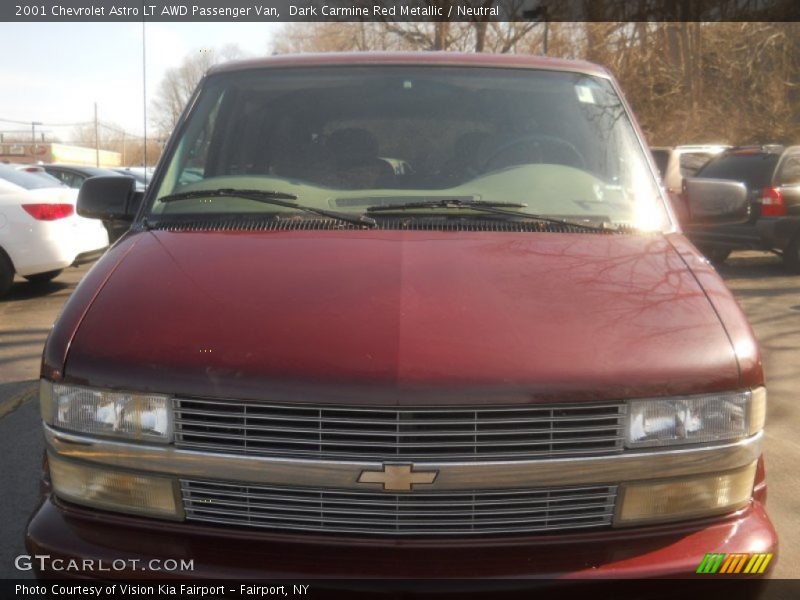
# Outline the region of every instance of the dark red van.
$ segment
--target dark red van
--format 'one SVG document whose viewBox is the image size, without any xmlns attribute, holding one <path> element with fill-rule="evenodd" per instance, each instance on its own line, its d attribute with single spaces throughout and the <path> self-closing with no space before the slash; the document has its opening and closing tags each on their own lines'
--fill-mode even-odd
<svg viewBox="0 0 800 600">
<path fill-rule="evenodd" d="M 93 267 L 68 302 L 45 345 L 40 404 L 48 450 L 43 499 L 27 528 L 28 551 L 84 565 L 73 572 L 36 563 L 39 574 L 109 577 L 162 576 L 164 561 L 178 561 L 180 577 L 649 577 L 694 575 L 707 554 L 774 554 L 778 538 L 763 508 L 766 492 L 761 450 L 767 398 L 758 348 L 746 319 L 713 268 L 684 237 L 657 183 L 651 158 L 617 85 L 605 70 L 591 64 L 529 57 L 424 53 L 284 56 L 217 67 L 204 79 L 172 136 L 152 183 L 142 198 L 128 178 L 91 178 L 82 187 L 77 211 L 87 217 L 132 220 L 131 230 Z M 746 191 L 738 182 L 697 180 L 688 193 L 694 221 L 734 221 L 746 213 Z M 757 574 L 761 567 L 747 563 L 741 573 Z"/>
</svg>

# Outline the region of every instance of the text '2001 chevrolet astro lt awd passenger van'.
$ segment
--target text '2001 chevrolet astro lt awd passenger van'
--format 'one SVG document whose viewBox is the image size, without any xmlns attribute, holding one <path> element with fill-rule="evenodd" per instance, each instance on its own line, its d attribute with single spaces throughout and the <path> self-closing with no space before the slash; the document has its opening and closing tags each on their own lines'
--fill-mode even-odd
<svg viewBox="0 0 800 600">
<path fill-rule="evenodd" d="M 204 79 L 173 134 L 152 184 L 142 198 L 127 178 L 90 178 L 80 192 L 79 211 L 89 217 L 132 220 L 132 228 L 88 273 L 68 302 L 45 345 L 40 399 L 47 451 L 43 498 L 27 529 L 29 552 L 76 559 L 193 558 L 195 577 L 669 576 L 693 574 L 707 552 L 773 552 L 778 540 L 764 509 L 766 491 L 761 446 L 767 399 L 759 353 L 750 327 L 722 280 L 680 232 L 635 123 L 611 76 L 592 64 L 529 57 L 429 53 L 283 56 L 217 67 Z M 694 220 L 736 220 L 746 211 L 745 190 L 733 181 L 695 181 L 688 194 Z"/>
</svg>

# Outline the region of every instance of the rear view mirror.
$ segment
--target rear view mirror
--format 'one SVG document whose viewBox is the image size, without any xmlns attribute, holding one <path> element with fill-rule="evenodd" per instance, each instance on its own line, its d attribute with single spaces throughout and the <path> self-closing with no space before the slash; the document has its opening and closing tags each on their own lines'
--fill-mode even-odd
<svg viewBox="0 0 800 600">
<path fill-rule="evenodd" d="M 77 202 L 77 212 L 80 216 L 105 220 L 133 221 L 144 194 L 135 190 L 135 179 L 128 177 L 108 177 L 102 176 L 88 178 L 83 183 L 80 189 Z"/>
<path fill-rule="evenodd" d="M 699 178 L 685 178 L 683 184 L 684 196 L 687 200 L 689 215 L 689 221 L 693 224 L 729 224 L 746 222 L 749 216 L 749 206 L 747 188 L 743 183 L 727 180 Z"/>
</svg>

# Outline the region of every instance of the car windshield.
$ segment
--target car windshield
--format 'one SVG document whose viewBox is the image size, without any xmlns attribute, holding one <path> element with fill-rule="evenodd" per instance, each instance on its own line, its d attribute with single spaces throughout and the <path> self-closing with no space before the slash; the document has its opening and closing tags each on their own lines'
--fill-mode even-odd
<svg viewBox="0 0 800 600">
<path fill-rule="evenodd" d="M 149 218 L 261 212 L 273 213 L 293 210 L 229 195 L 206 198 L 196 195 L 177 201 L 158 200 L 176 194 L 206 190 L 260 190 L 294 195 L 303 206 L 361 213 L 372 207 L 441 200 L 500 202 L 524 204 L 520 212 L 572 220 L 604 222 L 643 229 L 663 229 L 669 221 L 655 180 L 621 100 L 608 79 L 569 72 L 521 69 L 383 66 L 250 70 L 213 75 L 208 79 L 169 157 L 149 210 Z M 404 212 L 407 218 L 419 217 L 419 212 Z"/>
</svg>

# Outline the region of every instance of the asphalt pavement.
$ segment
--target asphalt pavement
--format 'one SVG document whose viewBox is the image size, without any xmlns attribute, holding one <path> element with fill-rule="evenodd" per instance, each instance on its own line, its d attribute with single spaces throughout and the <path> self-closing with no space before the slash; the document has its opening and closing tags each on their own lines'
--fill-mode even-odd
<svg viewBox="0 0 800 600">
<path fill-rule="evenodd" d="M 13 558 L 24 553 L 23 539 L 25 526 L 38 498 L 38 483 L 44 446 L 41 432 L 36 395 L 40 359 L 45 339 L 63 304 L 87 270 L 87 266 L 68 270 L 55 281 L 41 286 L 32 285 L 22 279 L 17 280 L 8 296 L 0 301 L 0 482 L 0 578 L 32 578 L 32 573 L 16 571 Z"/>
<path fill-rule="evenodd" d="M 797 393 L 800 388 L 800 276 L 787 275 L 777 257 L 764 253 L 736 253 L 720 271 L 746 312 L 760 342 L 766 367 L 769 402 L 765 447 L 769 495 L 768 510 L 780 535 L 780 559 L 772 570 L 772 577 L 800 579 L 800 471 L 800 437 L 796 430 L 800 417 Z M 24 553 L 23 536 L 26 522 L 36 504 L 43 446 L 35 397 L 41 352 L 44 341 L 63 304 L 89 267 L 68 270 L 52 283 L 36 286 L 18 279 L 7 298 L 0 301 L 0 483 L 0 578 L 26 577 L 14 569 L 14 556 Z"/>
</svg>

